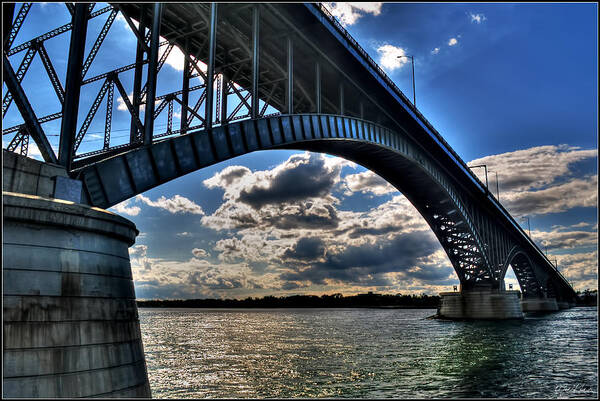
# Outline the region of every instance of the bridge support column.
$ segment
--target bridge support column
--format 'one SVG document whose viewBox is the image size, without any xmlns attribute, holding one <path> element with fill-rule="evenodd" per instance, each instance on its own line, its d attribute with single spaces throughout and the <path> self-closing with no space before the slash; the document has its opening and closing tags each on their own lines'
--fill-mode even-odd
<svg viewBox="0 0 600 401">
<path fill-rule="evenodd" d="M 441 293 L 441 304 L 438 310 L 437 317 L 447 319 L 466 320 L 489 319 L 497 320 L 510 319 L 519 319 L 523 318 L 523 313 L 520 301 L 519 291 L 504 291 L 481 289 L 483 290 L 471 290 L 456 292 L 451 292 Z"/>
<path fill-rule="evenodd" d="M 138 233 L 133 223 L 112 213 L 73 202 L 32 194 L 6 192 L 7 186 L 17 182 L 6 178 L 26 176 L 31 180 L 18 180 L 20 185 L 35 184 L 36 190 L 26 185 L 23 192 L 51 191 L 51 177 L 60 171 L 58 167 L 17 156 L 18 161 L 9 156 L 4 159 L 3 225 L 3 398 L 115 397 L 151 397 L 147 375 L 128 251 Z M 14 164 L 7 166 L 7 159 Z"/>
<path fill-rule="evenodd" d="M 555 298 L 524 298 L 521 302 L 523 312 L 551 312 L 559 310 L 559 307 Z"/>
</svg>

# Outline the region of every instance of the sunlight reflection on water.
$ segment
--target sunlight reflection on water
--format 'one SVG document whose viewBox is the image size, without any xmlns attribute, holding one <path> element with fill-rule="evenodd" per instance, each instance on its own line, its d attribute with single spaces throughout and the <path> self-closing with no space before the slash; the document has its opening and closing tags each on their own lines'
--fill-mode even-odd
<svg viewBox="0 0 600 401">
<path fill-rule="evenodd" d="M 154 398 L 343 397 L 372 398 L 490 397 L 548 398 L 565 397 L 597 397 L 597 313 L 595 308 L 576 308 L 522 321 L 498 322 L 450 322 L 424 319 L 435 310 L 327 309 L 139 309 L 140 321 L 150 383 Z"/>
</svg>

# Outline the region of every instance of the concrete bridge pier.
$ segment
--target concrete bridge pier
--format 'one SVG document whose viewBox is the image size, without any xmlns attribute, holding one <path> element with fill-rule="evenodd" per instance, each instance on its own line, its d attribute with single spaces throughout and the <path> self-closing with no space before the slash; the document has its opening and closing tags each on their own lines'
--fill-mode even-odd
<svg viewBox="0 0 600 401">
<path fill-rule="evenodd" d="M 556 298 L 540 297 L 536 297 L 534 298 L 524 298 L 521 302 L 523 312 L 539 313 L 559 311 L 559 307 Z"/>
<path fill-rule="evenodd" d="M 46 164 L 4 151 L 3 179 L 3 398 L 151 397 L 147 375 L 128 251 L 138 233 L 133 223 L 112 213 L 55 197 L 77 197 L 77 182 L 68 179 L 60 166 Z"/>
<path fill-rule="evenodd" d="M 487 289 L 464 290 L 457 292 L 448 292 L 440 293 L 441 299 L 441 304 L 438 310 L 437 316 L 444 319 L 459 320 L 487 320 L 521 319 L 524 317 L 521 305 L 519 291 L 512 291 Z"/>
<path fill-rule="evenodd" d="M 558 302 L 557 300 L 558 307 L 560 310 L 565 309 L 569 309 L 571 307 L 569 302 L 560 300 Z"/>
</svg>

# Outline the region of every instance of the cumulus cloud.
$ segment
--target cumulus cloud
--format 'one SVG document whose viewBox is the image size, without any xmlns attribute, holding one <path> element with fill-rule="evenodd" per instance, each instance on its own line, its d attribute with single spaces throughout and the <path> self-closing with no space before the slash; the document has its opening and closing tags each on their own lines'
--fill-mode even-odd
<svg viewBox="0 0 600 401">
<path fill-rule="evenodd" d="M 572 166 L 576 163 L 589 160 L 597 157 L 597 149 L 584 149 L 562 145 L 549 145 L 536 147 L 484 157 L 471 161 L 470 165 L 487 164 L 489 171 L 495 171 L 498 175 L 501 201 L 513 215 L 531 215 L 563 212 L 575 207 L 591 207 L 597 204 L 597 175 L 590 175 L 573 178 Z M 495 185 L 490 181 L 491 187 Z"/>
<path fill-rule="evenodd" d="M 429 269 L 425 268 L 422 259 L 428 257 L 438 249 L 439 245 L 433 235 L 428 231 L 410 233 L 395 237 L 391 240 L 380 240 L 375 243 L 366 243 L 355 246 L 349 246 L 339 250 L 327 250 L 323 261 L 312 263 L 309 268 L 294 272 L 282 274 L 283 278 L 295 281 L 302 281 L 307 280 L 315 284 L 325 284 L 329 282 L 340 282 L 356 284 L 365 283 L 372 284 L 372 280 L 377 277 L 380 281 L 379 285 L 389 285 L 389 282 L 381 274 L 393 272 L 400 272 L 404 275 L 427 281 L 446 279 L 452 272 L 452 268 Z M 317 244 L 309 244 L 307 252 L 299 255 L 313 259 L 320 250 Z M 293 256 L 298 257 L 297 246 L 296 251 Z"/>
<path fill-rule="evenodd" d="M 318 237 L 304 237 L 306 238 L 301 238 L 292 246 L 287 248 L 282 255 L 284 259 L 295 259 L 312 261 L 317 260 L 323 257 L 325 252 L 325 245 L 323 239 Z"/>
<path fill-rule="evenodd" d="M 456 46 L 454 45 L 458 44 L 458 40 L 455 38 L 450 38 L 448 42 L 448 45 L 451 46 Z"/>
<path fill-rule="evenodd" d="M 598 189 L 597 175 L 593 175 L 582 179 L 574 179 L 566 183 L 535 191 L 510 192 L 502 195 L 502 202 L 511 213 L 517 215 L 537 215 L 563 212 L 576 207 L 593 207 L 597 205 L 597 187 Z"/>
<path fill-rule="evenodd" d="M 568 231 L 555 229 L 550 231 L 543 231 L 535 230 L 531 232 L 531 236 L 534 241 L 541 244 L 550 251 L 555 250 L 563 250 L 581 247 L 596 247 L 598 238 L 597 231 L 586 231 L 576 230 Z"/>
<path fill-rule="evenodd" d="M 206 250 L 199 248 L 196 248 L 192 249 L 192 254 L 193 254 L 195 258 L 199 258 L 200 259 L 205 257 L 208 256 L 208 252 Z"/>
<path fill-rule="evenodd" d="M 471 22 L 473 23 L 480 24 L 486 20 L 487 19 L 483 13 L 479 13 L 475 14 L 473 13 L 469 13 L 470 19 Z"/>
<path fill-rule="evenodd" d="M 132 199 L 128 199 L 112 207 L 112 209 L 116 212 L 120 214 L 123 214 L 131 216 L 137 216 L 141 210 L 142 209 L 138 206 L 130 206 Z"/>
<path fill-rule="evenodd" d="M 365 193 L 370 192 L 378 196 L 384 195 L 390 193 L 397 192 L 397 189 L 391 185 L 385 180 L 369 170 L 356 174 L 349 174 L 345 176 L 344 183 L 349 190 L 353 192 L 360 192 Z"/>
<path fill-rule="evenodd" d="M 353 25 L 355 23 L 362 17 L 368 14 L 371 14 L 375 16 L 380 15 L 383 2 L 350 2 L 348 3 L 332 2 L 323 3 L 333 16 L 337 18 L 343 26 Z"/>
<path fill-rule="evenodd" d="M 572 282 L 576 290 L 594 289 L 598 289 L 598 254 L 596 250 L 588 253 L 579 253 L 555 255 L 551 259 L 557 258 L 559 270 L 568 281 Z"/>
<path fill-rule="evenodd" d="M 230 166 L 202 183 L 209 188 L 219 187 L 225 190 L 224 199 L 237 200 L 257 210 L 266 205 L 287 203 L 317 197 L 327 196 L 331 191 L 332 187 L 338 182 L 341 168 L 348 163 L 329 163 L 326 156 L 315 154 L 305 153 L 293 155 L 286 161 L 272 170 L 253 172 L 243 166 Z"/>
<path fill-rule="evenodd" d="M 377 51 L 380 55 L 379 64 L 384 68 L 390 71 L 392 71 L 397 68 L 399 68 L 410 61 L 408 57 L 404 57 L 405 55 L 405 51 L 403 48 L 394 46 L 389 44 L 385 44 L 377 48 Z"/>
<path fill-rule="evenodd" d="M 434 48 L 431 52 L 432 55 L 435 55 L 439 53 L 440 49 L 441 48 L 438 47 Z"/>
<path fill-rule="evenodd" d="M 204 215 L 204 213 L 201 207 L 189 199 L 180 195 L 175 195 L 171 198 L 167 198 L 163 196 L 159 197 L 155 202 L 143 195 L 139 194 L 135 198 L 149 206 L 159 208 L 167 211 L 172 214 L 181 213 L 186 213 Z"/>
<path fill-rule="evenodd" d="M 468 164 L 473 165 L 487 164 L 489 170 L 496 171 L 502 188 L 509 191 L 520 191 L 541 188 L 556 181 L 560 177 L 566 177 L 571 175 L 570 171 L 572 164 L 589 159 L 597 157 L 597 149 L 583 149 L 566 145 L 547 145 L 487 156 L 473 160 Z"/>
<path fill-rule="evenodd" d="M 117 99 L 117 110 L 124 111 L 128 111 L 128 109 L 124 100 L 120 95 Z M 132 91 L 128 93 L 128 100 L 132 103 L 133 96 L 133 92 Z"/>
</svg>

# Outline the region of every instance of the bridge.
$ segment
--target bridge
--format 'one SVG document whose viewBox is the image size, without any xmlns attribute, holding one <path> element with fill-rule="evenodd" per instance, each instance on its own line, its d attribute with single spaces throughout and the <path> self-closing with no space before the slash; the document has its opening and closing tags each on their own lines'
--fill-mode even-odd
<svg viewBox="0 0 600 401">
<path fill-rule="evenodd" d="M 577 299 L 573 288 L 508 212 L 453 149 L 343 27 L 319 4 L 114 3 L 102 8 L 94 4 L 66 3 L 73 21 L 17 46 L 13 42 L 32 5 L 26 2 L 17 9 L 13 3 L 4 9 L 3 76 L 8 91 L 3 95 L 3 118 L 13 102 L 24 123 L 2 129 L 13 137 L 4 151 L 4 242 L 5 363 L 4 396 L 91 396 L 73 384 L 60 384 L 69 368 L 91 381 L 95 371 L 108 375 L 117 363 L 129 379 L 119 384 L 103 378 L 92 395 L 113 396 L 149 396 L 127 249 L 135 241 L 136 229 L 130 222 L 102 210 L 193 171 L 254 151 L 272 149 L 297 149 L 331 154 L 356 162 L 376 173 L 402 192 L 426 220 L 448 256 L 461 283 L 461 292 L 443 294 L 439 315 L 448 318 L 521 318 L 524 311 L 549 311 L 567 307 Z M 63 349 L 58 340 L 40 338 L 39 333 L 54 330 L 52 336 L 69 339 L 72 353 L 96 343 L 82 334 L 75 340 L 63 322 L 96 320 L 103 321 L 89 330 L 98 330 L 108 343 L 121 343 L 116 359 L 86 356 L 88 367 L 31 366 L 37 352 Z M 135 62 L 91 77 L 87 74 L 112 24 L 120 13 L 136 36 Z M 62 109 L 42 117 L 35 112 L 21 83 L 35 55 L 41 59 Z M 173 47 L 179 48 L 185 56 L 181 87 L 167 94 L 156 91 L 160 71 Z M 110 135 L 115 87 L 132 117 L 127 141 L 116 144 Z M 72 39 L 64 54 L 68 62 L 65 79 L 59 78 L 43 43 L 69 31 Z M 85 145 L 90 124 L 106 99 L 103 147 L 94 150 Z M 84 119 L 80 121 L 82 87 L 101 81 L 101 86 Z M 88 22 L 95 17 L 106 21 L 89 52 L 85 52 Z M 43 124 L 60 119 L 58 155 Z M 511 265 L 523 293 L 504 290 L 504 276 Z M 25 158 L 31 137 L 44 157 L 44 163 Z M 173 127 L 173 104 L 181 105 L 181 126 Z M 128 96 L 124 83 L 127 71 L 133 71 L 132 95 Z M 166 130 L 158 133 L 156 120 L 166 110 Z M 49 263 L 36 259 L 36 250 L 41 248 Z M 32 230 L 52 233 L 54 237 L 31 235 Z M 201 78 L 202 85 L 190 85 L 192 78 Z M 54 288 L 39 276 L 56 282 Z M 37 330 L 25 321 L 39 322 Z M 115 325 L 127 325 L 122 334 Z M 21 56 L 17 69 L 12 64 Z M 102 316 L 91 319 L 86 313 Z"/>
</svg>

